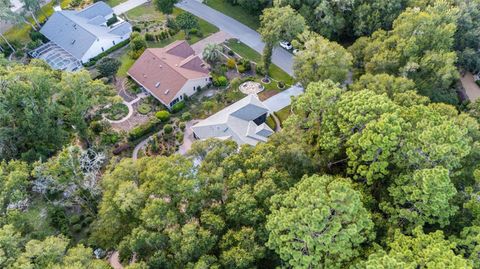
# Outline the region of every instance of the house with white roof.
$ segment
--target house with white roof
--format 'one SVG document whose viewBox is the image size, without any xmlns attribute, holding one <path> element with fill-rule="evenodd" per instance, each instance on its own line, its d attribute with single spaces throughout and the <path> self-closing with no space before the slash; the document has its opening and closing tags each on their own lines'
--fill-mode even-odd
<svg viewBox="0 0 480 269">
<path fill-rule="evenodd" d="M 81 67 L 81 63 L 86 63 L 91 59 L 119 43 L 128 39 L 132 31 L 131 24 L 118 18 L 116 22 L 110 25 L 109 20 L 114 17 L 113 9 L 105 3 L 100 1 L 93 4 L 79 11 L 73 10 L 59 10 L 54 13 L 43 26 L 40 31 L 50 42 L 41 46 L 30 53 L 33 57 L 44 59 L 55 69 L 73 71 Z"/>
<path fill-rule="evenodd" d="M 260 101 L 256 95 L 250 94 L 244 98 L 192 126 L 193 136 L 197 139 L 219 138 L 223 140 L 228 139 L 232 139 L 239 145 L 248 144 L 253 146 L 260 142 L 266 142 L 269 136 L 275 132 L 265 123 L 269 111 L 267 107 Z"/>
</svg>

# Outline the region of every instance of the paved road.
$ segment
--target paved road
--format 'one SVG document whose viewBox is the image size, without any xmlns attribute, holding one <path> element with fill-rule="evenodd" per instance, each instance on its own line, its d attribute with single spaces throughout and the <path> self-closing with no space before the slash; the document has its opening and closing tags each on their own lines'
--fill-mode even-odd
<svg viewBox="0 0 480 269">
<path fill-rule="evenodd" d="M 264 44 L 261 40 L 260 34 L 250 28 L 228 16 L 209 7 L 195 0 L 184 0 L 176 5 L 177 7 L 189 12 L 217 26 L 221 30 L 238 39 L 261 54 L 264 48 Z M 293 55 L 287 51 L 277 46 L 273 52 L 272 61 L 287 73 L 293 76 L 293 58 L 292 60 Z"/>
<path fill-rule="evenodd" d="M 292 96 L 297 96 L 303 93 L 303 88 L 299 86 L 295 85 L 288 89 L 277 94 L 271 97 L 264 101 L 263 100 L 263 104 L 271 111 L 269 112 L 276 112 L 290 105 Z"/>
<path fill-rule="evenodd" d="M 118 5 L 114 7 L 113 8 L 115 14 L 119 15 L 124 13 L 147 2 L 149 1 L 147 0 L 129 0 L 125 2 Z"/>
</svg>

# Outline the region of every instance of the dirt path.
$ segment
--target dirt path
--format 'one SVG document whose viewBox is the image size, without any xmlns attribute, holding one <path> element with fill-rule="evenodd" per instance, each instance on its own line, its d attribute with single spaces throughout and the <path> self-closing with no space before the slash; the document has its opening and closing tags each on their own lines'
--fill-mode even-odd
<svg viewBox="0 0 480 269">
<path fill-rule="evenodd" d="M 124 268 L 120 262 L 119 259 L 119 255 L 118 251 L 116 251 L 109 257 L 108 261 L 111 267 L 115 269 L 122 269 Z"/>
<path fill-rule="evenodd" d="M 469 71 L 465 75 L 460 78 L 463 87 L 469 99 L 473 102 L 479 98 L 480 98 L 480 88 L 475 82 L 473 76 Z"/>
</svg>

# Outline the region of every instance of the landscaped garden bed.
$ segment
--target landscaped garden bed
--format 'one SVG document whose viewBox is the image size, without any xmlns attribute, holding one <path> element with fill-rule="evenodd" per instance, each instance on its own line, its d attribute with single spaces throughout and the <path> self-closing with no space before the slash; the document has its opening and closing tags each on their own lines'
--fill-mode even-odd
<svg viewBox="0 0 480 269">
<path fill-rule="evenodd" d="M 128 115 L 129 110 L 127 106 L 125 104 L 121 103 L 117 103 L 115 104 L 114 104 L 104 110 L 103 113 L 107 119 L 114 121 L 120 120 L 121 119 Z"/>
</svg>

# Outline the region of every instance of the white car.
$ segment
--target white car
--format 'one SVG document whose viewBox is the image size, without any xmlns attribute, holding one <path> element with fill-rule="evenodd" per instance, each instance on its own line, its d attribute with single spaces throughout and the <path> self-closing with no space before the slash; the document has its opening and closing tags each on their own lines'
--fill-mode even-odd
<svg viewBox="0 0 480 269">
<path fill-rule="evenodd" d="M 281 41 L 280 44 L 281 47 L 287 50 L 291 50 L 293 47 L 290 42 L 286 41 Z"/>
</svg>

